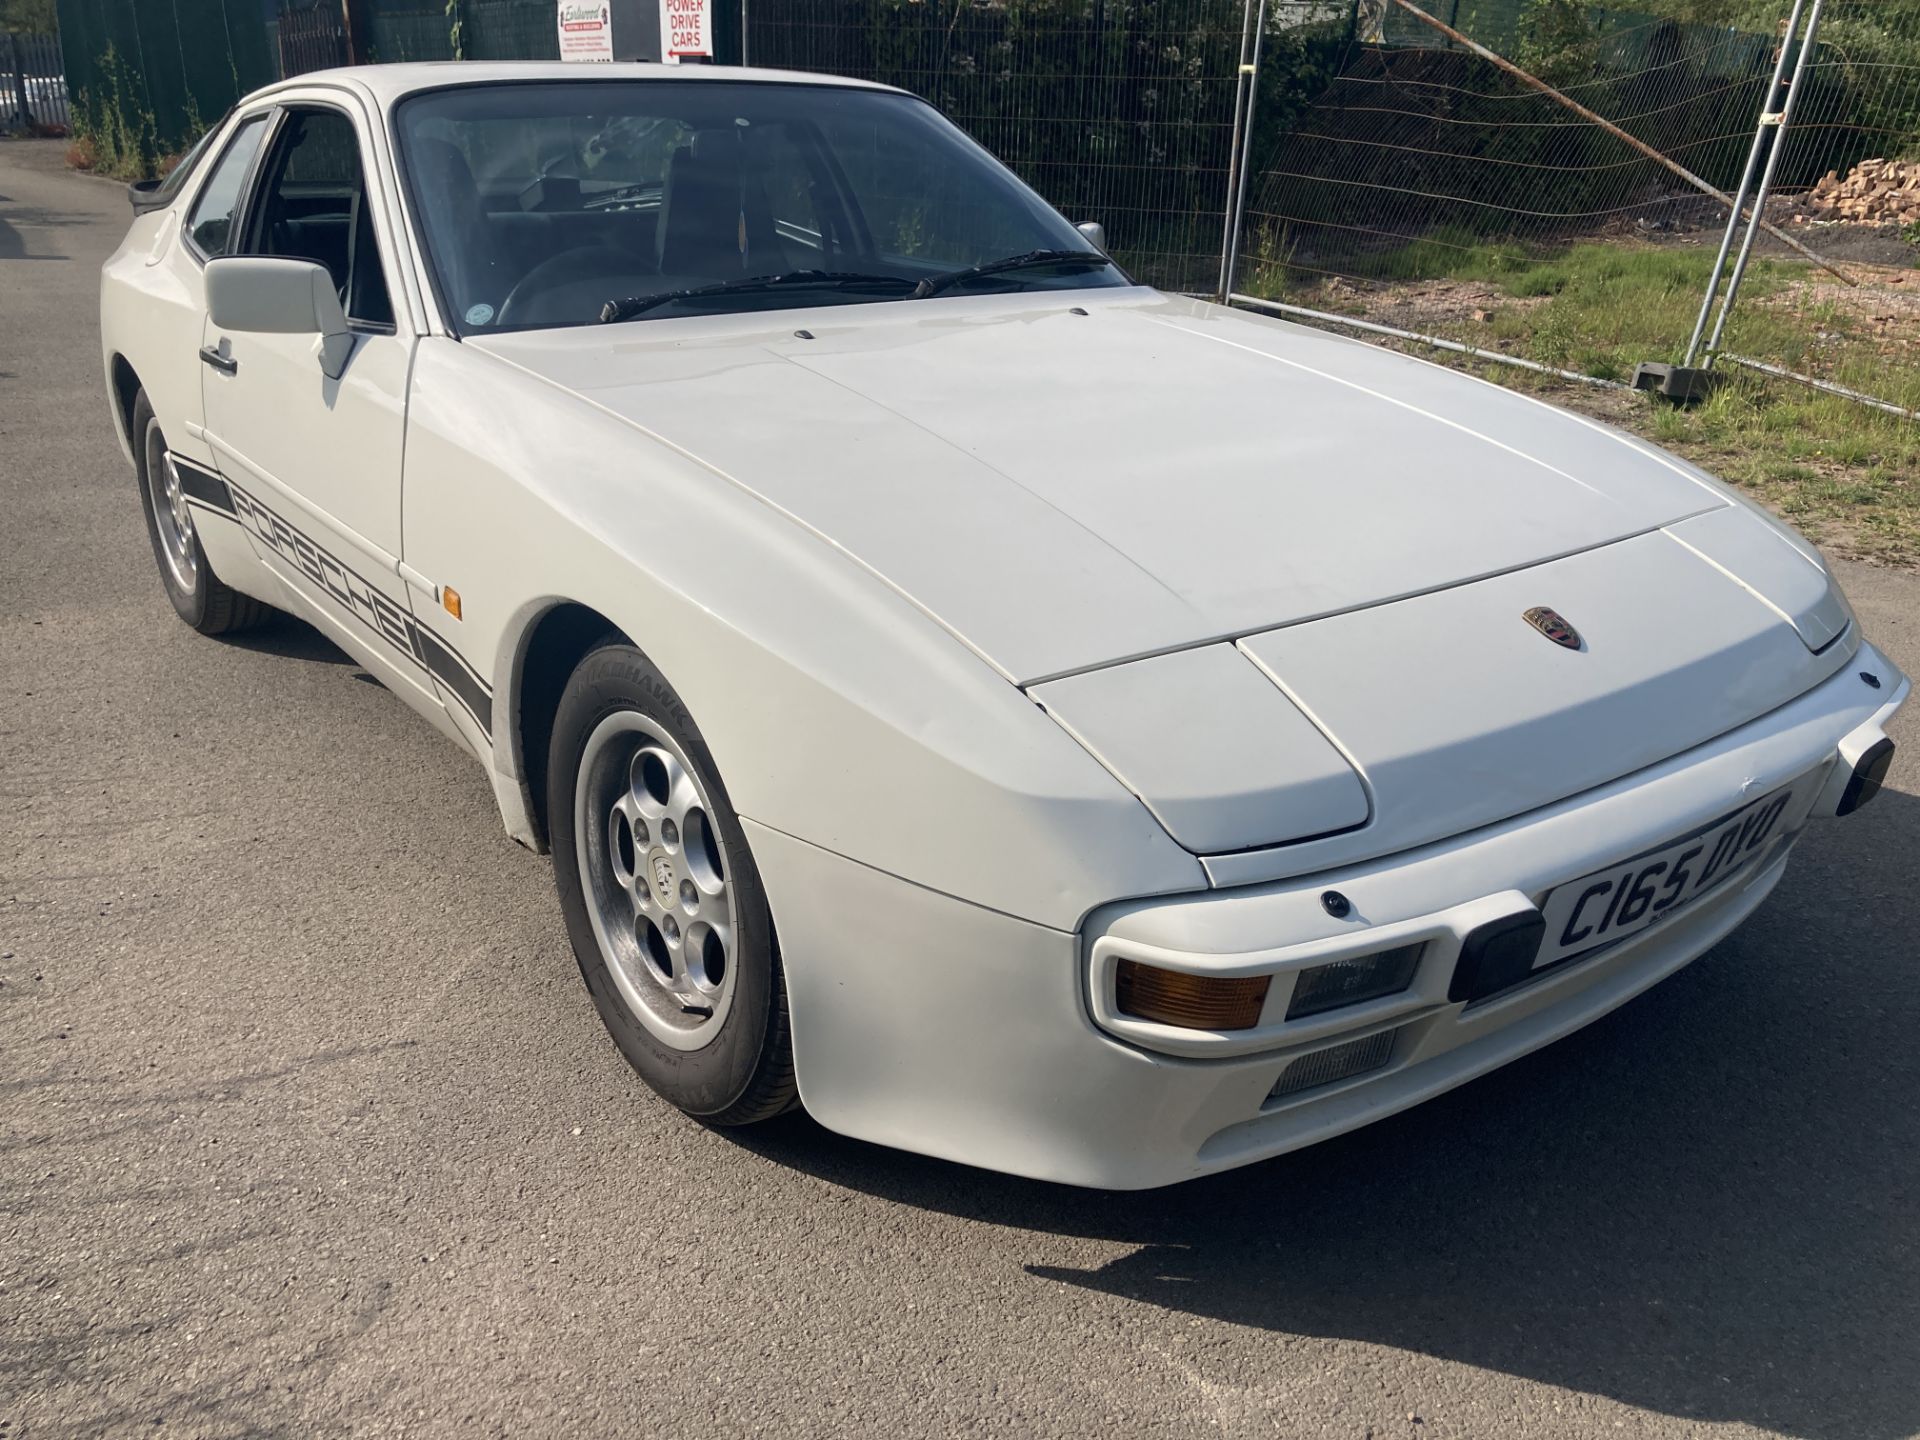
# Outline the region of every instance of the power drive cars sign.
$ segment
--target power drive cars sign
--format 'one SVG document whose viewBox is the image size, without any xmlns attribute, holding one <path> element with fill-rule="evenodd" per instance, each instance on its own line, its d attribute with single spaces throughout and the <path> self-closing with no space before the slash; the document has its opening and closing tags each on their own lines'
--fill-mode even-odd
<svg viewBox="0 0 1920 1440">
<path fill-rule="evenodd" d="M 713 52 L 712 0 L 660 0 L 661 50 L 663 59 L 670 64 L 692 59 L 711 60 Z"/>
<path fill-rule="evenodd" d="M 558 0 L 557 15 L 559 55 L 563 61 L 586 62 L 612 62 L 614 57 L 612 14 L 608 0 Z"/>
<path fill-rule="evenodd" d="M 651 61 L 703 63 L 713 60 L 713 0 L 555 0 L 560 59 L 581 62 Z"/>
</svg>

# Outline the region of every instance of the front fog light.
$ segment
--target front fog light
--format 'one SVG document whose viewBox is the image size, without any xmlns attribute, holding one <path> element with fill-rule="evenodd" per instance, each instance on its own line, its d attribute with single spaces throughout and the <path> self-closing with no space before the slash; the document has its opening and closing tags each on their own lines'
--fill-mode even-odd
<svg viewBox="0 0 1920 1440">
<path fill-rule="evenodd" d="M 1271 980 L 1271 976 L 1217 977 L 1161 968 L 1122 958 L 1116 969 L 1116 1005 L 1121 1014 L 1185 1029 L 1221 1031 L 1252 1029 L 1258 1024 Z"/>
<path fill-rule="evenodd" d="M 1327 1085 L 1384 1067 L 1391 1057 L 1395 1031 L 1387 1030 L 1314 1052 L 1293 1061 L 1281 1074 L 1269 1094 L 1270 1101 Z"/>
<path fill-rule="evenodd" d="M 1286 1014 L 1289 1021 L 1405 991 L 1413 979 L 1424 944 L 1417 943 L 1304 969 L 1298 974 Z"/>
</svg>

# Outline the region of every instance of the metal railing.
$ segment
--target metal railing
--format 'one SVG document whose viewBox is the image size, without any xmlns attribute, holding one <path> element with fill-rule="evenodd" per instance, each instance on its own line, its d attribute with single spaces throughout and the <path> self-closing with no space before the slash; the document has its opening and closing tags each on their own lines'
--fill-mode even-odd
<svg viewBox="0 0 1920 1440">
<path fill-rule="evenodd" d="M 57 35 L 27 34 L 8 31 L 0 39 L 0 128 L 39 133 L 66 133 L 71 125 L 64 64 Z"/>
<path fill-rule="evenodd" d="M 287 77 L 348 64 L 348 45 L 343 10 L 338 4 L 328 3 L 283 4 L 276 29 L 277 51 L 282 76 Z"/>
</svg>

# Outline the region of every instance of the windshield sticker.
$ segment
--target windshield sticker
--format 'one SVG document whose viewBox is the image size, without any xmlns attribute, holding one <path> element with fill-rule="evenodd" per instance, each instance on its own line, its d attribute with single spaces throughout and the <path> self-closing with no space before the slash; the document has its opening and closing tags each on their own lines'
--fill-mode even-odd
<svg viewBox="0 0 1920 1440">
<path fill-rule="evenodd" d="M 479 303 L 470 307 L 467 311 L 465 317 L 468 324 L 476 326 L 485 326 L 493 319 L 495 313 L 493 307 L 484 303 Z"/>
</svg>

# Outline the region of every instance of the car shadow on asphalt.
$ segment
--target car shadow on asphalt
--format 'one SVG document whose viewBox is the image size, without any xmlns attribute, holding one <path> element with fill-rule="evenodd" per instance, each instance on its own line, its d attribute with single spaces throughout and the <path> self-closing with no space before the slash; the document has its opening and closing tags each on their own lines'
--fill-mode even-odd
<svg viewBox="0 0 1920 1440">
<path fill-rule="evenodd" d="M 0 260 L 68 260 L 73 258 L 64 251 L 45 249 L 44 233 L 38 244 L 31 232 L 49 232 L 93 223 L 95 217 L 81 213 L 56 212 L 22 204 L 0 194 Z"/>
<path fill-rule="evenodd" d="M 347 666 L 359 663 L 313 626 L 291 615 L 279 613 L 257 628 L 219 637 L 222 643 L 248 651 L 325 664 Z"/>
<path fill-rule="evenodd" d="M 1810 831 L 1779 890 L 1747 925 L 1685 971 L 1580 1033 L 1437 1100 L 1363 1130 L 1259 1165 L 1150 1193 L 1097 1193 L 998 1176 L 836 1137 L 800 1116 L 742 1137 L 755 1151 L 832 1184 L 1032 1234 L 1031 1278 L 1262 1330 L 1361 1341 L 1438 1357 L 1700 1422 L 1738 1421 L 1799 1436 L 1886 1440 L 1920 1429 L 1920 1248 L 1913 1243 L 1920 1192 L 1920 968 L 1914 965 L 1920 910 L 1912 856 L 1920 852 L 1920 799 L 1890 789 L 1859 816 Z M 1091 1237 L 1137 1247 L 1095 1270 L 1047 1263 L 1048 1235 Z"/>
</svg>

